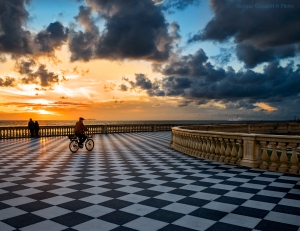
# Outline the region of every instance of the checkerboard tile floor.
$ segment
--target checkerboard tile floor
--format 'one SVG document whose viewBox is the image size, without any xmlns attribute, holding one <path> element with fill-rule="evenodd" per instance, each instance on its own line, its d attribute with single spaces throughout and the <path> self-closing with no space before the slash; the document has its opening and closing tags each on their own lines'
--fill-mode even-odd
<svg viewBox="0 0 300 231">
<path fill-rule="evenodd" d="M 69 141 L 66 137 L 54 138 L 0 140 L 0 231 L 21 230 L 27 231 L 36 230 L 50 231 L 69 230 L 105 230 L 140 230 L 145 231 L 160 230 L 164 231 L 211 230 L 290 230 L 300 230 L 300 176 L 284 174 L 228 165 L 195 158 L 178 152 L 169 147 L 171 132 L 156 132 L 98 135 L 94 135 L 95 147 L 91 152 L 81 149 L 73 155 L 68 148 Z"/>
</svg>

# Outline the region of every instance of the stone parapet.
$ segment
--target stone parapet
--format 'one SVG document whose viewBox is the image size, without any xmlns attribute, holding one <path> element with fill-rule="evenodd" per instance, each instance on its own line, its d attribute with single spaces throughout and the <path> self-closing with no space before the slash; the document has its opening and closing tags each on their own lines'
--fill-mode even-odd
<svg viewBox="0 0 300 231">
<path fill-rule="evenodd" d="M 233 129 L 231 125 L 227 125 L 229 131 L 225 131 L 225 126 L 223 125 L 219 127 L 221 131 L 217 131 L 217 126 L 211 127 L 207 130 L 207 126 L 184 126 L 172 128 L 172 139 L 170 143 L 171 147 L 186 154 L 201 158 L 243 166 L 265 169 L 272 171 L 288 172 L 296 174 L 299 174 L 299 160 L 300 136 L 287 134 L 275 135 L 267 134 L 236 132 L 239 130 L 237 125 Z M 244 131 L 246 126 L 242 125 L 240 130 Z M 291 124 L 287 127 L 291 130 Z M 271 126 L 267 126 L 268 131 Z"/>
</svg>

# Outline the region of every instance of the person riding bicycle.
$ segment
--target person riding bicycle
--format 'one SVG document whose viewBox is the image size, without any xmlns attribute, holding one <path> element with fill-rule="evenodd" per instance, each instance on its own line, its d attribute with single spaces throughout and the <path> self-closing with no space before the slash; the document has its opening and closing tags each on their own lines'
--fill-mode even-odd
<svg viewBox="0 0 300 231">
<path fill-rule="evenodd" d="M 84 133 L 84 131 L 88 131 L 87 127 L 85 127 L 85 125 L 83 123 L 84 118 L 80 117 L 79 120 L 78 122 L 77 120 L 74 131 L 76 136 L 79 138 L 79 145 L 81 149 L 83 146 L 83 144 L 87 137 Z"/>
</svg>

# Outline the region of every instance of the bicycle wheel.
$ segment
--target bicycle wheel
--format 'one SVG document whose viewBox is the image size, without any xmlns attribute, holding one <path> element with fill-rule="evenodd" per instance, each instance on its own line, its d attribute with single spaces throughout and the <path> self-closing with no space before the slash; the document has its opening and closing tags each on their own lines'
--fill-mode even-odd
<svg viewBox="0 0 300 231">
<path fill-rule="evenodd" d="M 77 141 L 75 140 L 74 140 L 70 142 L 69 147 L 70 151 L 73 153 L 77 152 L 78 148 L 79 150 L 79 145 Z"/>
<path fill-rule="evenodd" d="M 91 139 L 87 139 L 85 143 L 85 146 L 88 151 L 91 151 L 94 147 L 94 141 Z"/>
</svg>

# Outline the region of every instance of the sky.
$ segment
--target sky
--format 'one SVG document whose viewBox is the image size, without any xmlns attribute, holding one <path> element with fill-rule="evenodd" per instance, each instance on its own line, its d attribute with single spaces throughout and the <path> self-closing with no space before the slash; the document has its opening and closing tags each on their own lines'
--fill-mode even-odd
<svg viewBox="0 0 300 231">
<path fill-rule="evenodd" d="M 293 0 L 130 0 L 0 0 L 0 120 L 20 120 L 32 118 L 36 120 L 68 120 L 81 118 L 102 120 L 225 120 L 238 117 L 244 120 L 292 120 L 300 117 L 300 1 Z"/>
</svg>

